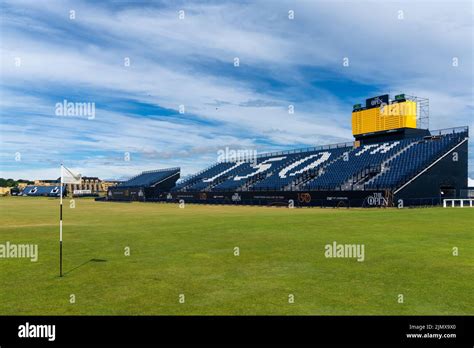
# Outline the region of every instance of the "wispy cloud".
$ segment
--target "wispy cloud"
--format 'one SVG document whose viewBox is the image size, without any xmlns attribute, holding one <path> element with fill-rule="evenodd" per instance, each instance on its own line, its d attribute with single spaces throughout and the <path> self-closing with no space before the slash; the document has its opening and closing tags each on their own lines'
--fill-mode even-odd
<svg viewBox="0 0 474 348">
<path fill-rule="evenodd" d="M 430 98 L 432 128 L 473 125 L 473 93 L 472 46 L 466 43 L 472 42 L 472 5 L 469 1 L 434 3 L 391 2 L 382 6 L 372 1 L 358 2 L 327 1 L 307 2 L 234 2 L 206 3 L 191 1 L 175 3 L 155 2 L 148 4 L 128 2 L 2 1 L 1 6 L 1 106 L 0 154 L 1 176 L 38 178 L 52 175 L 54 167 L 62 160 L 86 174 L 107 177 L 129 175 L 142 170 L 179 165 L 187 175 L 216 161 L 217 150 L 226 146 L 256 148 L 261 152 L 350 140 L 350 106 L 373 94 L 384 92 L 403 92 Z M 59 117 L 54 115 L 54 105 L 65 100 L 83 102 L 95 102 L 97 116 L 92 120 L 76 117 Z M 131 162 L 123 161 L 125 151 L 131 154 Z M 349 58 L 349 67 L 342 67 L 343 57 Z M 296 13 L 293 21 L 288 18 L 289 9 Z M 21 161 L 14 161 L 16 152 L 21 153 Z M 288 113 L 288 105 L 293 105 L 295 114 Z M 184 10 L 184 19 L 179 18 L 179 10 Z M 234 66 L 234 58 L 239 58 L 239 67 Z M 70 20 L 71 9 L 76 17 Z"/>
</svg>

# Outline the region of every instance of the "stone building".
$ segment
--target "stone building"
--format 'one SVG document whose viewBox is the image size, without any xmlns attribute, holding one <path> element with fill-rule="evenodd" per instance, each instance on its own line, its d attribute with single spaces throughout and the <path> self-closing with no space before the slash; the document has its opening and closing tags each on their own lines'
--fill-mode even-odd
<svg viewBox="0 0 474 348">
<path fill-rule="evenodd" d="M 117 181 L 103 181 L 97 177 L 93 177 L 83 176 L 81 179 L 81 184 L 67 184 L 66 187 L 68 194 L 74 194 L 74 191 L 83 191 L 77 194 L 97 194 L 106 193 L 109 187 L 115 186 L 121 182 Z M 33 185 L 42 186 L 55 186 L 59 184 L 60 178 L 56 180 L 35 180 Z"/>
</svg>

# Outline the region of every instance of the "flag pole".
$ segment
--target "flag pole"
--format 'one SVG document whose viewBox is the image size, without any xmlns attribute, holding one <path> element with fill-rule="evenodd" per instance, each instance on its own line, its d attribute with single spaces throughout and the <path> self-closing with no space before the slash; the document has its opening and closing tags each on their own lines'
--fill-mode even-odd
<svg viewBox="0 0 474 348">
<path fill-rule="evenodd" d="M 63 201 L 63 165 L 61 162 L 61 167 L 60 186 L 60 219 L 59 223 L 60 235 L 60 277 L 62 277 L 63 276 L 62 271 L 62 221 Z"/>
</svg>

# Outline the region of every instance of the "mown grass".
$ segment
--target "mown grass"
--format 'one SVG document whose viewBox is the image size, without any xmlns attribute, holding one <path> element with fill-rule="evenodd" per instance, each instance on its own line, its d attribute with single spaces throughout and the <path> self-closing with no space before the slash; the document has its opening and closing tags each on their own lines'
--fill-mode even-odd
<svg viewBox="0 0 474 348">
<path fill-rule="evenodd" d="M 58 199 L 11 197 L 0 199 L 1 224 L 0 229 L 0 243 L 39 244 L 39 259 L 36 263 L 26 259 L 0 259 L 0 315 L 253 315 L 473 315 L 474 233 L 474 209 L 423 209 L 293 209 L 258 207 L 189 205 L 182 209 L 173 204 L 139 203 L 108 203 L 79 198 L 74 209 L 69 208 L 69 201 L 65 199 L 64 220 L 64 277 L 58 278 Z M 324 246 L 333 242 L 365 244 L 365 260 L 325 258 Z M 293 294 L 296 302 L 288 303 L 288 294 Z M 131 256 L 124 256 L 125 247 L 130 247 Z M 179 294 L 185 294 L 185 303 L 179 303 Z M 404 303 L 398 303 L 398 294 L 404 294 Z M 234 256 L 234 247 L 240 248 L 240 256 Z M 453 247 L 459 248 L 459 256 L 453 256 Z M 76 303 L 70 304 L 71 294 L 75 295 Z"/>
</svg>

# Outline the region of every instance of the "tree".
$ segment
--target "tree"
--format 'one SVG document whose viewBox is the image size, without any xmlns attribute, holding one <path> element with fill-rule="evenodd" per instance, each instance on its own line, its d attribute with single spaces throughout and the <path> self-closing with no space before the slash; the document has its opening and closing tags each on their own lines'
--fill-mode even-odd
<svg viewBox="0 0 474 348">
<path fill-rule="evenodd" d="M 10 178 L 8 179 L 0 178 L 0 187 L 14 187 L 18 185 L 17 181 L 14 181 L 16 180 Z"/>
</svg>

